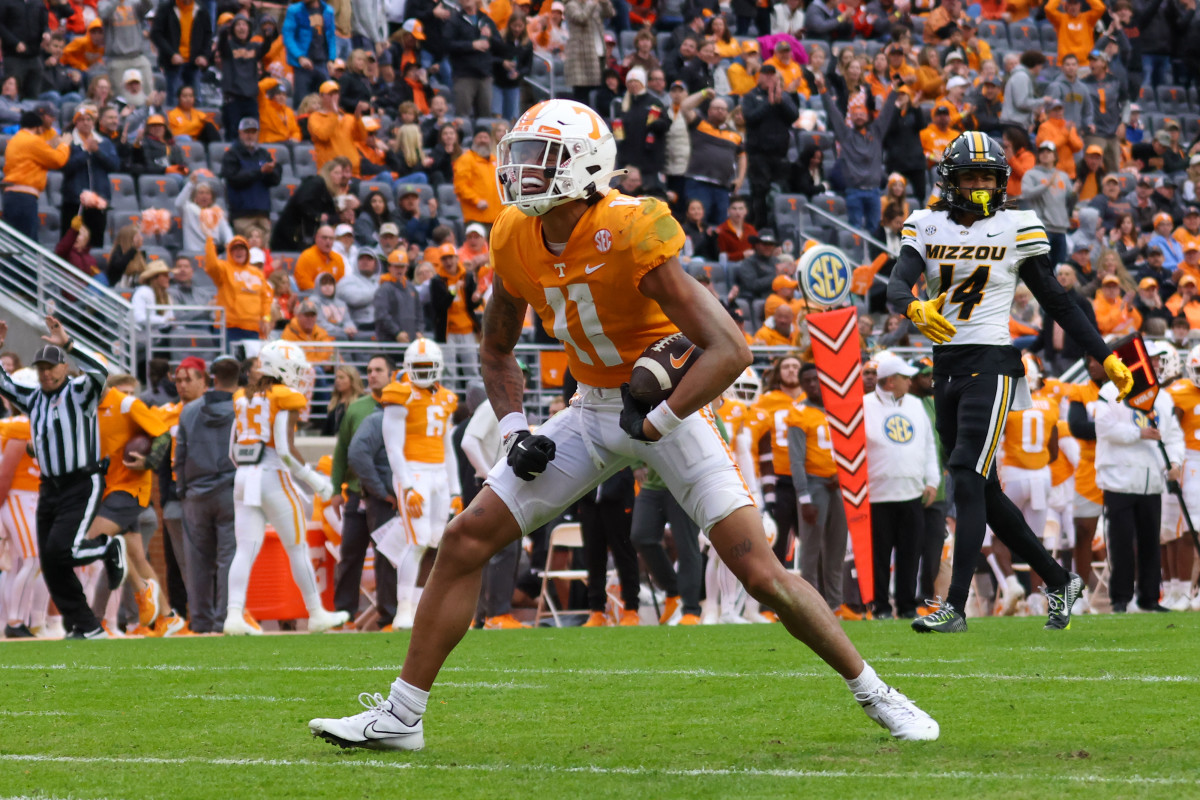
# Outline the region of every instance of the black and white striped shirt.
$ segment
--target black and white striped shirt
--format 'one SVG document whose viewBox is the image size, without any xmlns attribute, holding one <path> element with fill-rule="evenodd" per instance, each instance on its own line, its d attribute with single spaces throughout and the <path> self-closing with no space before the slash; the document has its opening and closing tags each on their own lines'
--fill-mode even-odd
<svg viewBox="0 0 1200 800">
<path fill-rule="evenodd" d="M 19 386 L 0 366 L 0 393 L 29 416 L 34 450 L 42 475 L 58 477 L 82 470 L 94 470 L 102 458 L 97 410 L 104 393 L 108 372 L 104 365 L 82 349 L 73 347 L 69 353 L 84 374 L 66 381 L 56 392 L 47 394 L 39 387 Z"/>
</svg>

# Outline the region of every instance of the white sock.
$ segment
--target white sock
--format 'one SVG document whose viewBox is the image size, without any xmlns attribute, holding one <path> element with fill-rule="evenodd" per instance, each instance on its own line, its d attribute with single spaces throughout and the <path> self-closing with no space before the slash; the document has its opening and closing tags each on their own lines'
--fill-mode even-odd
<svg viewBox="0 0 1200 800">
<path fill-rule="evenodd" d="M 428 691 L 421 690 L 407 683 L 398 677 L 391 686 L 389 697 L 393 704 L 393 713 L 407 725 L 414 725 L 423 715 L 426 709 L 429 695 Z"/>
<path fill-rule="evenodd" d="M 418 546 L 410 546 L 403 555 L 400 562 L 397 566 L 397 590 L 398 602 L 413 601 L 414 607 L 417 600 L 416 585 L 419 575 L 421 561 L 425 548 Z"/>
<path fill-rule="evenodd" d="M 886 685 L 877 675 L 870 665 L 864 662 L 864 667 L 859 676 L 853 679 L 846 679 L 846 683 L 849 689 L 855 694 L 867 692 L 872 692 L 884 689 Z"/>
</svg>

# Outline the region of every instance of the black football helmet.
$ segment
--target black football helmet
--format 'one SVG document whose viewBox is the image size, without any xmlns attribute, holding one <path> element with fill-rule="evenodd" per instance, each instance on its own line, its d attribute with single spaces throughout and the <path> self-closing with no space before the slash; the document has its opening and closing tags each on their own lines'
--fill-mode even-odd
<svg viewBox="0 0 1200 800">
<path fill-rule="evenodd" d="M 937 169 L 943 200 L 955 209 L 982 217 L 990 217 L 1005 204 L 1007 191 L 1007 182 L 1011 171 L 1001 146 L 986 134 L 978 131 L 966 131 L 951 142 L 946 148 Z M 996 171 L 997 187 L 993 190 L 972 190 L 965 196 L 958 188 L 958 174 L 964 171 L 981 169 Z"/>
</svg>

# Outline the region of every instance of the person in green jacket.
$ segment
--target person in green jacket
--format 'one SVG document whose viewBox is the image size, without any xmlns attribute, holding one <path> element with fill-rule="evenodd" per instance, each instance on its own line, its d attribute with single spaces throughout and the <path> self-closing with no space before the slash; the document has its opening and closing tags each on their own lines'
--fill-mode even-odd
<svg viewBox="0 0 1200 800">
<path fill-rule="evenodd" d="M 913 360 L 913 366 L 919 370 L 914 378 L 909 392 L 920 399 L 933 427 L 939 466 L 942 476 L 935 499 L 924 509 L 924 527 L 919 549 L 920 558 L 919 581 L 920 598 L 931 600 L 936 596 L 935 583 L 939 573 L 946 530 L 948 511 L 946 480 L 941 443 L 937 431 L 933 387 L 933 364 L 929 357 Z"/>
</svg>

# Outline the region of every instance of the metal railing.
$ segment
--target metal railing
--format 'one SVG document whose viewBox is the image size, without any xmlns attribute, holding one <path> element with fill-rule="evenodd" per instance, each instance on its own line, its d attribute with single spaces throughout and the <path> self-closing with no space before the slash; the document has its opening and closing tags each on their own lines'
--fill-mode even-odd
<svg viewBox="0 0 1200 800">
<path fill-rule="evenodd" d="M 863 241 L 863 257 L 864 263 L 870 261 L 867 245 L 873 245 L 893 256 L 898 256 L 899 252 L 882 241 L 861 229 L 851 225 L 846 221 L 810 203 L 806 208 L 840 229 L 845 230 L 860 237 Z"/>
<path fill-rule="evenodd" d="M 547 94 L 547 97 L 551 99 L 555 97 L 555 66 L 553 60 L 542 54 L 535 52 L 533 55 L 534 59 L 544 63 L 547 71 L 547 84 L 543 84 L 534 79 L 534 75 L 529 75 L 525 76 L 524 81 L 536 89 Z"/>
<path fill-rule="evenodd" d="M 152 359 L 163 358 L 176 365 L 185 358 L 195 356 L 209 362 L 221 355 L 229 352 L 225 321 L 225 309 L 219 306 L 207 305 L 151 305 L 147 307 L 151 314 L 171 314 L 171 323 L 154 328 L 147 326 L 138 330 L 138 358 L 145 368 L 145 374 L 150 374 L 149 366 Z"/>
<path fill-rule="evenodd" d="M 121 296 L 7 225 L 0 222 L 0 290 L 9 302 L 34 315 L 54 314 L 77 342 L 104 356 L 113 371 L 133 371 L 135 359 L 135 332 L 130 304 Z"/>
</svg>

